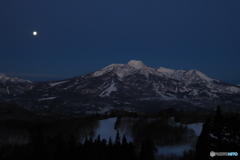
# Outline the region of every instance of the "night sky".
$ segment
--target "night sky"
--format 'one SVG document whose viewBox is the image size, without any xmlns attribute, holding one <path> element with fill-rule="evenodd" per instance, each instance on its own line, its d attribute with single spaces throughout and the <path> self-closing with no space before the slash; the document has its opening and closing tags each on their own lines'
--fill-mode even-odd
<svg viewBox="0 0 240 160">
<path fill-rule="evenodd" d="M 34 81 L 60 80 L 84 74 L 98 70 L 110 64 L 115 63 L 125 64 L 130 60 L 140 60 L 148 66 L 154 68 L 163 67 L 182 70 L 197 69 L 212 78 L 240 85 L 240 0 L 234 0 L 122 0 L 20 0 L 0 0 L 0 73 L 4 73 L 8 76 L 13 76 L 28 79 Z M 38 33 L 37 37 L 32 34 L 35 29 Z"/>
</svg>

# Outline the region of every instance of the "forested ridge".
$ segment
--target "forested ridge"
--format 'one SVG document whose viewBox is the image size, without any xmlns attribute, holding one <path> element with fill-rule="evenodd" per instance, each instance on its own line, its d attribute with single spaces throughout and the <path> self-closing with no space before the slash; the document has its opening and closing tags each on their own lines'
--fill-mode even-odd
<svg viewBox="0 0 240 160">
<path fill-rule="evenodd" d="M 118 131 L 114 142 L 110 136 L 108 141 L 105 139 L 101 139 L 99 134 L 96 140 L 93 140 L 90 136 L 90 138 L 86 137 L 84 143 L 76 143 L 76 139 L 72 136 L 66 141 L 62 134 L 52 137 L 44 138 L 41 131 L 40 131 L 33 137 L 31 142 L 25 145 L 8 145 L 0 148 L 0 159 L 5 160 L 13 160 L 17 159 L 30 160 L 61 160 L 70 159 L 93 160 L 150 160 L 154 160 L 155 154 L 157 150 L 150 138 L 146 138 L 140 143 L 127 142 L 125 135 L 121 138 Z"/>
<path fill-rule="evenodd" d="M 125 117 L 122 115 L 118 117 L 115 123 L 115 130 L 119 131 L 124 127 L 128 127 L 134 139 L 133 141 L 128 141 L 125 135 L 120 136 L 118 131 L 115 137 L 110 137 L 102 140 L 101 135 L 97 136 L 93 130 L 99 127 L 99 121 L 103 117 L 95 116 L 78 119 L 37 121 L 19 120 L 10 119 L 5 121 L 0 121 L 1 128 L 0 129 L 1 134 L 0 153 L 0 159 L 7 160 L 23 159 L 26 160 L 51 160 L 71 159 L 92 160 L 142 160 L 198 160 L 210 159 L 210 151 L 221 152 L 236 152 L 240 153 L 240 117 L 238 113 L 222 113 L 221 108 L 218 106 L 215 114 L 201 115 L 193 114 L 186 112 L 180 112 L 170 109 L 156 113 L 155 115 L 146 116 Z M 156 154 L 157 152 L 156 146 L 173 145 L 179 145 L 189 143 L 194 136 L 193 132 L 184 125 L 193 122 L 200 122 L 205 117 L 206 120 L 201 133 L 197 140 L 196 146 L 191 150 L 184 152 L 182 156 L 172 155 L 165 156 Z M 10 133 L 21 136 L 28 135 L 29 139 L 23 143 L 5 143 L 3 135 Z M 235 159 L 240 157 L 219 157 L 215 156 L 214 159 L 229 158 Z M 196 119 L 191 119 L 196 115 Z"/>
</svg>

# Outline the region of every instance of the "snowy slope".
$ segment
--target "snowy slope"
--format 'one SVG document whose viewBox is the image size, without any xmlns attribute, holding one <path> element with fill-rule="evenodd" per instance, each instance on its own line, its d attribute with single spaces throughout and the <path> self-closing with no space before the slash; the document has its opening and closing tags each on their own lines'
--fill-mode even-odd
<svg viewBox="0 0 240 160">
<path fill-rule="evenodd" d="M 31 81 L 18 78 L 14 77 L 8 77 L 5 75 L 0 73 L 0 83 L 31 83 Z"/>
<path fill-rule="evenodd" d="M 93 77 L 97 77 L 105 74 L 108 73 L 113 70 L 113 69 L 118 67 L 119 66 L 123 66 L 120 64 L 112 64 L 108 66 L 103 68 L 103 69 L 100 70 L 93 73 L 92 76 Z"/>
<path fill-rule="evenodd" d="M 113 99 L 118 99 L 122 101 L 128 99 L 131 101 L 163 101 L 168 103 L 172 102 L 175 103 L 176 101 L 194 105 L 201 107 L 208 105 L 213 106 L 220 103 L 227 103 L 240 104 L 240 87 L 215 80 L 200 72 L 194 69 L 185 71 L 186 70 L 175 70 L 161 67 L 159 68 L 152 68 L 148 67 L 140 61 L 132 60 L 125 64 L 112 64 L 94 72 L 60 81 L 56 81 L 37 83 L 28 83 L 24 86 L 17 85 L 0 84 L 0 95 L 17 95 L 25 93 L 26 97 L 30 96 L 42 103 L 46 102 L 50 103 L 60 101 L 64 104 L 71 102 L 75 106 L 82 105 L 81 98 L 96 98 L 102 103 L 103 99 L 111 101 Z M 6 78 L 1 74 L 3 80 L 1 80 L 6 82 Z M 57 97 L 59 98 L 53 100 L 48 97 Z M 92 103 L 92 101 L 86 101 L 86 103 Z M 43 96 L 45 95 L 50 95 L 47 97 Z"/>
<path fill-rule="evenodd" d="M 27 90 L 27 86 L 31 84 L 33 83 L 31 81 L 18 78 L 14 77 L 7 77 L 6 75 L 2 74 L 0 74 L 0 98 L 3 95 L 16 96 L 22 94 Z"/>
<path fill-rule="evenodd" d="M 111 84 L 108 85 L 107 88 L 106 88 L 101 92 L 102 93 L 98 95 L 101 97 L 107 97 L 105 96 L 109 97 L 112 92 L 117 91 L 116 85 L 112 79 Z"/>
<path fill-rule="evenodd" d="M 123 96 L 132 97 L 140 97 L 146 99 L 153 99 L 150 97 L 158 97 L 162 100 L 187 100 L 218 99 L 216 100 L 224 99 L 225 94 L 230 95 L 240 94 L 240 87 L 235 86 L 216 80 L 210 78 L 201 72 L 194 69 L 186 71 L 182 70 L 175 70 L 161 67 L 159 68 L 150 68 L 140 61 L 132 60 L 125 64 L 112 64 L 94 72 L 62 81 L 54 82 L 48 82 L 47 85 L 43 84 L 33 88 L 38 91 L 43 90 L 42 96 L 48 92 L 54 92 L 54 94 L 64 92 L 71 92 L 89 96 L 110 97 L 119 97 Z"/>
<path fill-rule="evenodd" d="M 200 95 L 199 88 L 201 91 L 205 90 L 205 94 L 213 96 L 217 98 L 216 93 L 228 93 L 235 94 L 240 93 L 240 88 L 235 86 L 218 81 L 210 78 L 201 72 L 194 69 L 186 71 L 182 70 L 177 70 L 169 69 L 161 67 L 156 69 L 148 67 L 140 61 L 132 60 L 125 64 L 113 64 L 106 67 L 98 71 L 92 73 L 92 77 L 107 76 L 117 76 L 118 80 L 123 81 L 127 80 L 131 76 L 140 75 L 138 76 L 143 76 L 148 80 L 144 80 L 148 86 L 151 84 L 153 90 L 158 94 L 162 91 L 181 92 L 192 92 L 187 95 L 196 97 L 196 96 Z M 161 86 L 161 89 L 156 89 L 156 86 Z"/>
</svg>

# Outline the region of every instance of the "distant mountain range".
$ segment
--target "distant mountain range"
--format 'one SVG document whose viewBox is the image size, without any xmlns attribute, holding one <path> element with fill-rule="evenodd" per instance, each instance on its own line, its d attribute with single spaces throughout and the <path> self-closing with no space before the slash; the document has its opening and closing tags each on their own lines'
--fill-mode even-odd
<svg viewBox="0 0 240 160">
<path fill-rule="evenodd" d="M 217 104 L 230 105 L 233 107 L 225 109 L 234 110 L 239 110 L 240 106 L 240 87 L 236 85 L 232 85 L 221 81 L 212 79 L 199 71 L 194 69 L 185 71 L 183 70 L 174 70 L 161 67 L 159 68 L 152 68 L 148 67 L 140 61 L 132 60 L 125 64 L 112 64 L 100 70 L 87 74 L 60 81 L 53 81 L 34 83 L 27 80 L 7 77 L 0 73 L 0 91 L 1 99 L 7 100 L 16 103 L 21 104 L 22 106 L 31 110 L 50 110 L 56 112 L 72 113 L 93 112 L 106 112 L 119 107 L 128 110 L 135 110 L 136 106 L 144 106 L 143 104 L 150 104 L 165 106 L 173 106 L 181 108 L 196 110 L 198 108 L 213 109 Z"/>
<path fill-rule="evenodd" d="M 13 78 L 5 76 L 4 74 L 0 74 L 0 96 L 12 95 L 15 96 L 20 95 L 24 93 L 28 90 L 27 87 L 27 85 L 32 83 L 31 81 L 18 78 L 14 77 Z"/>
</svg>

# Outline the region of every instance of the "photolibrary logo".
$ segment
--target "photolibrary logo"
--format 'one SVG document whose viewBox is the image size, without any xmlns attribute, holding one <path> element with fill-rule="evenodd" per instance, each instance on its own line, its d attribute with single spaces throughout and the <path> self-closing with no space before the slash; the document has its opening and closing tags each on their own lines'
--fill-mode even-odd
<svg viewBox="0 0 240 160">
<path fill-rule="evenodd" d="M 211 157 L 214 157 L 215 156 L 215 152 L 213 151 L 211 151 L 210 154 Z"/>
<path fill-rule="evenodd" d="M 210 154 L 211 157 L 218 156 L 238 156 L 238 152 L 217 152 L 211 151 Z"/>
</svg>

